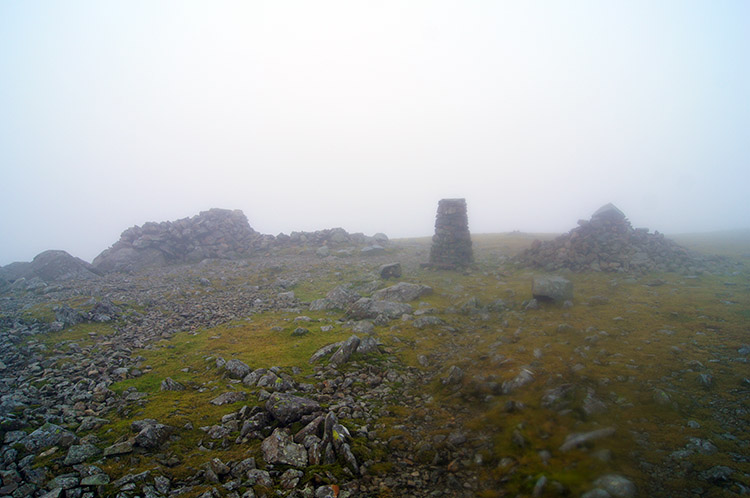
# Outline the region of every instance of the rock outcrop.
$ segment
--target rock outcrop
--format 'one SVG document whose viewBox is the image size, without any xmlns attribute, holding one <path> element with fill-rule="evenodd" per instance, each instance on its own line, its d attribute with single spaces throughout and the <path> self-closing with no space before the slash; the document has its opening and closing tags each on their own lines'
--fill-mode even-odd
<svg viewBox="0 0 750 498">
<path fill-rule="evenodd" d="M 635 272 L 688 270 L 701 263 L 683 247 L 668 239 L 658 232 L 652 233 L 642 228 L 634 229 L 621 210 L 611 204 L 607 204 L 595 212 L 589 221 L 581 220 L 578 227 L 551 241 L 534 241 L 531 247 L 517 256 L 516 261 L 522 264 L 550 271 L 566 268 L 575 271 Z"/>
<path fill-rule="evenodd" d="M 9 282 L 13 282 L 23 279 L 28 281 L 35 278 L 47 283 L 73 279 L 89 279 L 99 277 L 98 272 L 92 265 L 61 250 L 48 250 L 39 254 L 30 262 L 16 262 L 0 268 L 0 278 Z"/>
<path fill-rule="evenodd" d="M 245 215 L 239 210 L 212 209 L 190 218 L 186 218 L 171 222 L 151 222 L 124 230 L 119 241 L 94 259 L 93 266 L 102 272 L 121 271 L 136 271 L 149 266 L 162 266 L 166 264 L 198 262 L 208 258 L 231 259 L 247 255 L 254 249 L 263 245 L 264 237 L 251 228 Z"/>
<path fill-rule="evenodd" d="M 436 219 L 435 228 L 430 254 L 430 265 L 437 268 L 452 269 L 464 267 L 473 263 L 473 256 L 472 243 L 468 227 L 467 208 L 465 199 L 443 199 L 439 201 Z"/>
</svg>

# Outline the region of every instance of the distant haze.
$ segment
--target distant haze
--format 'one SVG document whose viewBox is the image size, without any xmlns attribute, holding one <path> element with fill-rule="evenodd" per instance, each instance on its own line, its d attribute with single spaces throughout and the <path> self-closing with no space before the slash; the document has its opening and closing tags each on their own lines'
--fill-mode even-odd
<svg viewBox="0 0 750 498">
<path fill-rule="evenodd" d="M 191 216 L 211 207 L 243 209 L 253 229 L 270 234 L 341 226 L 351 232 L 384 232 L 393 237 L 431 235 L 439 198 L 466 197 L 471 232 L 564 232 L 608 201 L 618 206 L 636 226 L 672 233 L 740 228 L 750 226 L 750 63 L 750 1 L 572 1 L 568 2 L 412 1 L 66 1 L 8 0 L 0 3 L 0 264 L 29 259 L 45 249 L 63 249 L 88 261 L 117 240 L 128 226 Z"/>
</svg>

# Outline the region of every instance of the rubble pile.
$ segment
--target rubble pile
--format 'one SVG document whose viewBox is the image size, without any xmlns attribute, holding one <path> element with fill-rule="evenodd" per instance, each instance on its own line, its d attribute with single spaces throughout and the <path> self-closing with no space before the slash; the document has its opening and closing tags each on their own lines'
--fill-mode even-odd
<svg viewBox="0 0 750 498">
<path fill-rule="evenodd" d="M 575 271 L 639 272 L 662 271 L 675 271 L 694 272 L 705 268 L 710 258 L 691 254 L 687 249 L 668 239 L 658 232 L 650 233 L 648 229 L 642 228 L 634 229 L 621 210 L 610 203 L 597 210 L 588 221 L 581 220 L 578 227 L 551 241 L 534 241 L 531 247 L 517 256 L 516 261 L 521 264 L 550 271 L 566 268 Z"/>
</svg>

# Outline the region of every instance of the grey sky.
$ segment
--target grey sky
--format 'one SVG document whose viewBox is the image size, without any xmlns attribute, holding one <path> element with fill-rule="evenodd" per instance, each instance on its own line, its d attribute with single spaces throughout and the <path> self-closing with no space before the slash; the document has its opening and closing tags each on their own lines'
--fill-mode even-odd
<svg viewBox="0 0 750 498">
<path fill-rule="evenodd" d="M 630 1 L 513 2 L 413 1 L 111 1 L 9 1 L 0 2 L 0 264 L 29 259 L 44 249 L 62 249 L 88 260 L 113 243 L 128 226 L 191 216 L 211 207 L 242 209 L 256 231 L 274 233 L 339 227 L 370 234 L 381 231 L 393 236 L 431 235 L 438 200 L 443 197 L 467 197 L 472 232 L 566 231 L 603 204 L 614 201 L 636 225 L 671 233 L 750 227 L 749 178 L 750 138 L 750 1 Z"/>
</svg>

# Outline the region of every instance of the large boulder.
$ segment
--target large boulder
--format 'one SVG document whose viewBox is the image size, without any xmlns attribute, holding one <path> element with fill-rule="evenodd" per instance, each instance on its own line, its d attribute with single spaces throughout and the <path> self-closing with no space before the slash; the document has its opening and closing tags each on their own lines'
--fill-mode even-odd
<svg viewBox="0 0 750 498">
<path fill-rule="evenodd" d="M 288 394 L 278 393 L 273 393 L 265 404 L 266 410 L 278 421 L 285 426 L 295 422 L 304 416 L 315 412 L 321 409 L 320 405 L 315 401 L 305 398 Z"/>
<path fill-rule="evenodd" d="M 137 433 L 134 439 L 134 445 L 147 449 L 154 449 L 159 447 L 165 443 L 169 438 L 173 431 L 173 427 L 159 423 L 155 420 L 151 419 L 145 419 L 136 421 L 131 424 L 131 430 Z"/>
<path fill-rule="evenodd" d="M 277 464 L 290 465 L 297 468 L 303 468 L 307 466 L 308 462 L 308 455 L 307 451 L 303 445 L 295 443 L 287 430 L 280 428 L 276 428 L 273 433 L 262 442 L 261 449 L 265 462 L 273 465 Z"/>
<path fill-rule="evenodd" d="M 330 360 L 330 364 L 337 366 L 341 365 L 347 362 L 351 356 L 357 349 L 362 341 L 356 335 L 352 335 L 348 340 L 343 343 L 340 347 L 333 355 Z"/>
<path fill-rule="evenodd" d="M 232 359 L 227 361 L 224 367 L 229 377 L 235 379 L 242 379 L 248 375 L 251 371 L 251 368 L 246 364 L 240 360 L 236 359 Z"/>
<path fill-rule="evenodd" d="M 535 299 L 542 301 L 551 301 L 560 303 L 573 299 L 573 283 L 563 277 L 557 276 L 534 276 L 532 283 L 532 294 Z"/>
<path fill-rule="evenodd" d="M 349 305 L 358 300 L 361 296 L 349 288 L 349 286 L 340 285 L 336 287 L 327 294 L 325 298 L 319 299 L 312 302 L 310 306 L 310 311 L 335 310 L 333 309 L 345 310 Z"/>
<path fill-rule="evenodd" d="M 37 452 L 43 449 L 55 446 L 62 446 L 67 447 L 77 442 L 78 438 L 71 432 L 55 424 L 48 422 L 25 437 L 20 442 L 29 452 Z"/>
<path fill-rule="evenodd" d="M 39 254 L 30 262 L 16 262 L 0 268 L 0 278 L 12 282 L 24 278 L 28 280 L 36 278 L 48 283 L 76 279 L 91 279 L 99 277 L 98 272 L 92 265 L 61 250 L 48 250 Z"/>
<path fill-rule="evenodd" d="M 413 309 L 409 304 L 381 300 L 377 300 L 370 298 L 361 298 L 355 302 L 347 309 L 347 317 L 357 320 L 372 318 L 377 318 L 382 315 L 388 319 L 393 319 L 401 317 L 402 315 L 411 313 Z"/>
<path fill-rule="evenodd" d="M 407 302 L 412 301 L 418 298 L 432 293 L 432 288 L 425 285 L 404 282 L 400 282 L 394 285 L 377 291 L 373 293 L 372 298 L 377 300 L 386 301 Z"/>
</svg>

